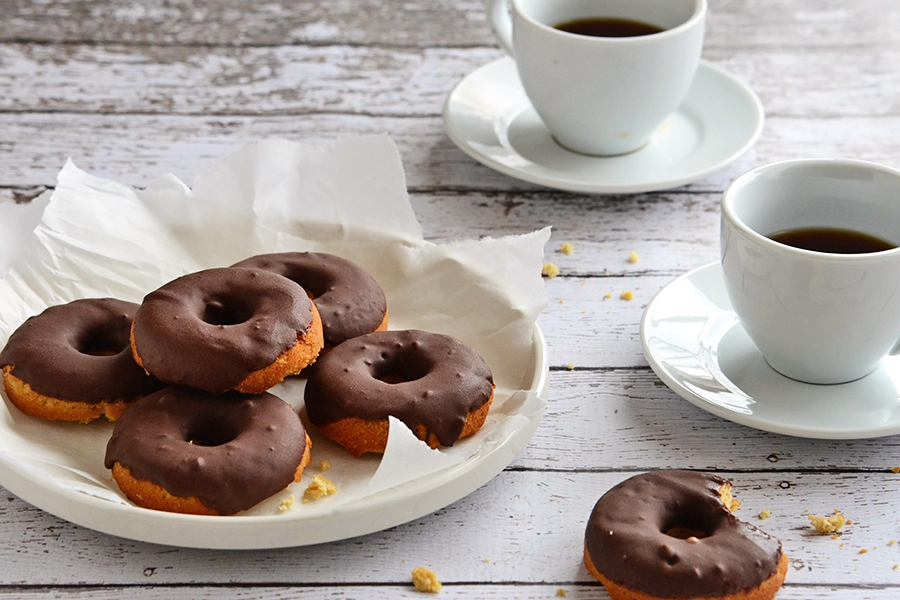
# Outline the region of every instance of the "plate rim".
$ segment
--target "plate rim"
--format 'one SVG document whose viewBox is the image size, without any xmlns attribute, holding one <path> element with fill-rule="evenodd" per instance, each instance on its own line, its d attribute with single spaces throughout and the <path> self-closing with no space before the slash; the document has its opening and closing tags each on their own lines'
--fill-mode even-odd
<svg viewBox="0 0 900 600">
<path fill-rule="evenodd" d="M 242 550 L 296 547 L 337 541 L 369 534 L 415 520 L 449 505 L 478 489 L 508 466 L 529 442 L 543 415 L 543 408 L 511 435 L 481 456 L 476 455 L 450 468 L 315 515 L 291 519 L 290 515 L 214 516 L 189 515 L 144 509 L 128 503 L 119 504 L 78 491 L 54 485 L 44 477 L 27 475 L 28 467 L 0 450 L 0 485 L 18 497 L 38 508 L 74 524 L 96 531 L 131 540 L 185 548 Z M 549 373 L 549 353 L 546 338 L 536 322 L 532 325 L 532 346 L 526 378 L 530 375 L 529 391 L 546 401 Z M 278 530 L 274 540 L 268 529 Z"/>
<path fill-rule="evenodd" d="M 682 385 L 669 375 L 668 371 L 649 348 L 647 322 L 655 308 L 667 293 L 671 293 L 672 286 L 683 281 L 694 279 L 708 271 L 721 275 L 721 263 L 716 260 L 679 275 L 660 289 L 647 304 L 642 315 L 640 326 L 640 339 L 644 355 L 654 373 L 661 379 L 669 389 L 688 402 L 709 413 L 738 424 L 762 431 L 806 439 L 851 440 L 870 439 L 900 434 L 900 419 L 889 427 L 858 429 L 852 429 L 786 426 L 773 421 L 750 417 L 711 402 Z M 741 327 L 740 322 L 736 321 L 735 327 Z M 796 382 L 801 385 L 813 385 L 800 382 Z M 758 397 L 752 397 L 754 401 L 758 401 Z"/>
<path fill-rule="evenodd" d="M 504 56 L 476 68 L 457 83 L 445 99 L 442 110 L 442 119 L 445 133 L 460 150 L 480 163 L 496 171 L 519 180 L 563 191 L 594 194 L 609 194 L 642 193 L 675 188 L 705 178 L 722 170 L 749 150 L 761 136 L 765 122 L 765 110 L 759 97 L 751 87 L 720 66 L 704 59 L 700 60 L 698 69 L 706 69 L 745 94 L 754 109 L 752 113 L 756 119 L 756 126 L 742 146 L 727 156 L 701 170 L 676 178 L 643 182 L 618 184 L 588 183 L 567 179 L 548 177 L 525 170 L 517 169 L 496 161 L 473 148 L 454 122 L 452 107 L 455 96 L 460 89 L 483 71 L 497 67 L 501 63 L 508 63 L 514 69 L 514 60 L 508 56 Z M 613 160 L 617 157 L 602 158 L 598 156 L 597 160 Z"/>
</svg>

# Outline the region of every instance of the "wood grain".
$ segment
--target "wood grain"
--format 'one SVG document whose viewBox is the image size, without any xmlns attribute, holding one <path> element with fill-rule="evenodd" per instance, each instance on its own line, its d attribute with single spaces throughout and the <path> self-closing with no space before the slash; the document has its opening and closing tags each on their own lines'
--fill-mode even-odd
<svg viewBox="0 0 900 600">
<path fill-rule="evenodd" d="M 0 23 L 0 41 L 22 41 L 32 43 L 69 43 L 76 42 L 181 45 L 266 46 L 276 44 L 334 44 L 459 47 L 493 44 L 493 38 L 484 16 L 484 4 L 479 0 L 359 0 L 352 2 L 328 2 L 276 0 L 252 7 L 239 0 L 145 0 L 131 7 L 108 6 L 88 0 L 47 0 L 37 4 L 26 0 L 4 0 L 4 18 Z M 753 47 L 790 46 L 803 50 L 816 47 L 847 47 L 896 43 L 900 18 L 889 3 L 879 0 L 861 0 L 850 3 L 839 0 L 796 0 L 787 4 L 779 0 L 710 0 L 706 47 Z"/>
<path fill-rule="evenodd" d="M 174 173 L 188 183 L 214 159 L 264 137 L 281 137 L 308 144 L 328 144 L 336 138 L 385 133 L 391 136 L 400 150 L 411 192 L 481 191 L 505 194 L 515 202 L 522 193 L 547 193 L 556 196 L 570 196 L 505 176 L 481 165 L 458 149 L 446 136 L 439 117 L 405 118 L 334 115 L 231 117 L 79 114 L 20 114 L 0 114 L 0 180 L 5 188 L 53 185 L 57 174 L 69 156 L 86 171 L 130 185 L 143 186 L 165 173 Z M 828 119 L 791 119 L 770 117 L 758 143 L 742 157 L 719 173 L 684 187 L 680 191 L 721 192 L 733 178 L 755 166 L 772 161 L 810 156 L 858 158 L 900 167 L 900 117 Z M 430 217 L 424 212 L 419 216 L 427 228 Z M 468 232 L 460 230 L 459 235 L 469 237 Z"/>
<path fill-rule="evenodd" d="M 640 317 L 647 302 L 675 276 L 718 259 L 719 196 L 731 180 L 754 166 L 781 159 L 811 156 L 860 158 L 900 167 L 900 12 L 890 0 L 711 0 L 703 56 L 747 82 L 761 98 L 768 114 L 763 135 L 751 150 L 721 172 L 678 189 L 635 195 L 573 195 L 522 182 L 485 168 L 455 147 L 442 130 L 441 109 L 447 94 L 468 72 L 502 55 L 486 22 L 483 0 L 346 0 L 249 3 L 238 0 L 143 0 L 126 4 L 99 0 L 0 0 L 0 203 L 28 201 L 52 185 L 68 157 L 91 173 L 140 187 L 169 172 L 189 182 L 213 160 L 266 136 L 322 145 L 341 137 L 387 133 L 396 142 L 403 160 L 412 204 L 427 239 L 437 242 L 524 233 L 550 225 L 554 229 L 543 258 L 560 266 L 561 276 L 544 281 L 549 303 L 539 320 L 550 347 L 549 405 L 536 435 L 506 471 L 465 499 L 411 523 L 365 537 L 309 548 L 227 552 L 171 548 L 98 534 L 58 519 L 0 489 L 0 596 L 20 598 L 422 598 L 410 585 L 410 571 L 421 564 L 438 571 L 444 598 L 552 598 L 562 588 L 569 598 L 608 598 L 580 564 L 584 522 L 599 494 L 630 475 L 654 468 L 688 468 L 719 472 L 734 479 L 743 517 L 780 537 L 793 563 L 779 599 L 897 598 L 900 594 L 900 531 L 893 499 L 900 489 L 898 437 L 844 441 L 796 439 L 745 428 L 695 408 L 664 386 L 648 367 L 639 340 Z M 853 521 L 836 540 L 812 532 L 806 511 L 823 514 L 842 509 Z M 574 245 L 573 254 L 559 252 L 563 241 Z M 763 522 L 757 516 L 764 507 L 774 515 Z M 625 289 L 635 293 L 631 302 L 619 298 Z"/>
<path fill-rule="evenodd" d="M 900 440 L 896 436 L 864 440 L 816 440 L 769 433 L 748 428 L 710 414 L 688 403 L 666 387 L 649 369 L 593 369 L 569 371 L 551 371 L 549 405 L 531 442 L 512 464 L 511 469 L 563 472 L 680 468 L 712 471 L 793 472 L 859 471 L 885 473 L 900 465 Z"/>
<path fill-rule="evenodd" d="M 196 600 L 215 600 L 248 599 L 261 600 L 341 598 L 380 600 L 407 599 L 422 600 L 423 594 L 413 589 L 411 584 L 393 583 L 375 586 L 361 586 L 355 585 L 300 587 L 278 585 L 252 587 L 213 587 L 191 586 L 186 597 Z M 439 595 L 440 599 L 466 599 L 477 598 L 487 600 L 513 597 L 522 600 L 545 600 L 562 597 L 580 600 L 600 600 L 610 598 L 598 583 L 518 584 L 451 584 L 445 584 Z M 10 588 L 7 593 L 26 600 L 33 598 L 57 598 L 61 596 L 78 600 L 82 598 L 119 600 L 124 597 L 137 600 L 170 600 L 178 595 L 179 590 L 168 587 L 136 586 L 79 586 L 53 589 Z M 788 584 L 779 591 L 777 600 L 838 600 L 852 597 L 870 600 L 894 600 L 898 594 L 898 586 L 866 586 L 863 591 L 852 585 L 818 586 L 792 586 Z"/>
<path fill-rule="evenodd" d="M 0 515 L 0 532 L 17 544 L 0 546 L 3 585 L 130 585 L 219 584 L 316 586 L 373 584 L 406 585 L 412 568 L 421 565 L 434 569 L 446 585 L 500 582 L 530 585 L 552 583 L 559 585 L 593 583 L 581 560 L 585 523 L 596 500 L 610 487 L 636 473 L 629 471 L 588 472 L 506 471 L 468 497 L 426 518 L 361 538 L 306 548 L 226 552 L 168 548 L 92 533 L 39 511 L 14 498 L 5 500 Z M 787 582 L 794 586 L 898 585 L 900 576 L 892 567 L 900 561 L 900 547 L 889 542 L 898 537 L 895 527 L 883 526 L 893 513 L 889 498 L 900 491 L 900 476 L 893 473 L 821 473 L 771 472 L 724 473 L 735 482 L 735 495 L 743 504 L 737 515 L 779 538 L 792 563 Z M 838 508 L 852 521 L 837 538 L 816 533 L 809 523 L 808 514 L 830 514 Z M 67 556 L 48 571 L 44 566 L 47 556 Z M 767 508 L 773 515 L 762 521 L 757 515 Z"/>
<path fill-rule="evenodd" d="M 411 48 L 336 46 L 229 47 L 105 44 L 34 44 L 0 43 L 0 59 L 5 75 L 0 81 L 0 111 L 33 112 L 239 115 L 331 113 L 402 116 L 439 115 L 446 95 L 466 74 L 504 54 L 493 46 L 466 48 Z M 747 82 L 757 92 L 770 116 L 805 118 L 900 116 L 900 79 L 894 67 L 900 60 L 900 42 L 895 46 L 842 48 L 820 47 L 803 49 L 803 62 L 797 62 L 795 48 L 706 49 L 703 56 Z"/>
</svg>

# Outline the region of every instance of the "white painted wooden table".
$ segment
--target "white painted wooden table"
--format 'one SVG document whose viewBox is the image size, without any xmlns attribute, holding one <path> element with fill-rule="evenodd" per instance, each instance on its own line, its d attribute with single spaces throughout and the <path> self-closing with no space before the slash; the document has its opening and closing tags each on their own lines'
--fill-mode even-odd
<svg viewBox="0 0 900 600">
<path fill-rule="evenodd" d="M 819 441 L 762 433 L 712 416 L 688 404 L 663 385 L 647 366 L 639 344 L 639 322 L 645 303 L 674 276 L 717 259 L 719 195 L 731 179 L 756 165 L 793 156 L 857 157 L 900 167 L 900 6 L 893 0 L 711 0 L 704 56 L 751 84 L 768 111 L 764 133 L 754 148 L 722 173 L 679 189 L 631 196 L 589 196 L 557 192 L 510 179 L 481 166 L 458 150 L 443 133 L 440 112 L 445 95 L 467 73 L 500 55 L 484 19 L 482 0 L 276 0 L 258 4 L 239 0 L 140 0 L 129 3 L 98 0 L 0 0 L 0 200 L 26 201 L 50 185 L 68 156 L 89 172 L 139 186 L 168 171 L 189 182 L 210 160 L 267 135 L 315 144 L 352 134 L 387 132 L 400 147 L 415 211 L 429 240 L 441 241 L 555 228 L 545 257 L 560 266 L 562 275 L 546 282 L 551 304 L 538 320 L 549 341 L 551 363 L 549 408 L 532 442 L 506 470 L 473 494 L 434 514 L 378 534 L 320 546 L 266 551 L 206 551 L 145 544 L 100 534 L 53 517 L 0 489 L 0 597 L 192 598 L 421 598 L 409 583 L 413 566 L 434 568 L 444 584 L 443 598 L 551 598 L 564 589 L 570 598 L 607 598 L 581 563 L 584 523 L 594 502 L 610 486 L 640 471 L 676 467 L 714 471 L 734 479 L 743 517 L 755 523 L 762 508 L 773 513 L 761 526 L 781 538 L 793 564 L 778 598 L 900 598 L 900 546 L 888 542 L 900 536 L 899 440 Z M 838 540 L 814 534 L 806 512 L 827 513 L 840 508 L 853 522 Z M 557 252 L 562 241 L 575 245 L 572 256 Z M 624 288 L 635 291 L 632 302 L 617 298 Z M 633 250 L 641 261 L 627 262 Z"/>
</svg>

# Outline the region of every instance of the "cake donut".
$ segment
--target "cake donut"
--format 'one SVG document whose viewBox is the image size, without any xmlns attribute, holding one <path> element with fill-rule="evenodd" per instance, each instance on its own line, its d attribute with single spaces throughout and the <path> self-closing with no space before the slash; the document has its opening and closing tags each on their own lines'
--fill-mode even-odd
<svg viewBox="0 0 900 600">
<path fill-rule="evenodd" d="M 188 274 L 169 282 L 145 297 L 135 316 L 131 337 L 134 358 L 148 373 L 165 382 L 192 387 L 215 394 L 233 389 L 246 393 L 259 393 L 282 381 L 287 376 L 297 374 L 316 359 L 323 346 L 322 326 L 317 310 L 301 287 L 277 274 L 257 269 L 233 268 L 215 268 Z"/>
<path fill-rule="evenodd" d="M 647 600 L 659 598 L 712 598 L 732 600 L 764 600 L 773 598 L 783 582 L 789 564 L 779 541 L 751 525 L 738 520 L 731 512 L 739 503 L 731 498 L 731 482 L 715 475 L 679 470 L 664 470 L 635 476 L 610 489 L 596 504 L 587 523 L 584 546 L 584 562 L 589 572 L 604 585 L 613 600 Z"/>
<path fill-rule="evenodd" d="M 190 388 L 171 386 L 137 401 L 118 420 L 107 446 L 105 462 L 118 486 L 132 502 L 145 508 L 172 512 L 207 515 L 230 515 L 250 508 L 301 478 L 302 471 L 309 462 L 311 442 L 298 416 L 287 403 L 267 392 L 255 395 L 243 395 L 232 391 L 218 397 Z"/>
<path fill-rule="evenodd" d="M 344 342 L 322 356 L 312 369 L 305 390 L 305 403 L 309 419 L 325 437 L 342 445 L 355 457 L 367 452 L 383 453 L 387 443 L 389 416 L 398 418 L 431 447 L 450 446 L 460 438 L 474 434 L 483 425 L 493 398 L 493 379 L 490 369 L 478 353 L 453 337 L 416 330 L 373 332 Z"/>
<path fill-rule="evenodd" d="M 381 287 L 369 273 L 351 261 L 332 254 L 307 252 L 290 252 L 259 255 L 237 263 L 235 267 L 257 268 L 277 273 L 302 286 L 311 297 L 319 312 L 322 319 L 325 349 L 329 349 L 350 338 L 376 331 L 386 330 L 388 325 L 388 309 L 385 295 Z"/>
<path fill-rule="evenodd" d="M 129 340 L 130 326 L 139 305 L 111 298 L 78 299 L 66 304 L 52 306 L 25 321 L 11 336 L 0 354 L 4 385 L 9 400 L 23 412 L 42 419 L 87 422 L 104 415 L 110 420 L 116 420 L 132 400 L 161 388 L 163 384 L 148 376 L 132 358 Z"/>
</svg>

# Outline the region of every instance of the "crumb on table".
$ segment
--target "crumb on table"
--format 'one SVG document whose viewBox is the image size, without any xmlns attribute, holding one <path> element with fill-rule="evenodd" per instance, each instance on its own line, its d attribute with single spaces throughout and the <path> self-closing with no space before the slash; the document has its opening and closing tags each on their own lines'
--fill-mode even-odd
<svg viewBox="0 0 900 600">
<path fill-rule="evenodd" d="M 637 253 L 633 251 L 629 252 L 628 261 L 630 263 L 637 263 L 640 259 Z"/>
<path fill-rule="evenodd" d="M 574 250 L 574 246 L 570 243 L 562 243 L 560 246 L 559 251 L 565 255 L 569 255 L 573 254 Z"/>
<path fill-rule="evenodd" d="M 842 513 L 837 513 L 830 516 L 820 516 L 812 514 L 808 515 L 808 517 L 812 524 L 819 533 L 833 533 L 839 531 L 848 521 Z"/>
<path fill-rule="evenodd" d="M 763 509 L 759 514 L 759 518 L 764 520 L 765 519 L 769 518 L 771 516 L 771 512 L 767 509 Z"/>
<path fill-rule="evenodd" d="M 551 262 L 547 262 L 543 267 L 541 272 L 542 276 L 550 278 L 554 278 L 560 274 L 560 270 L 558 266 Z"/>
<path fill-rule="evenodd" d="M 329 470 L 331 466 L 328 460 L 324 459 L 321 462 L 320 460 L 319 467 L 322 472 Z"/>
<path fill-rule="evenodd" d="M 412 581 L 416 590 L 423 592 L 436 593 L 442 589 L 442 585 L 435 572 L 421 566 L 415 568 L 412 572 Z"/>
<path fill-rule="evenodd" d="M 633 291 L 630 291 L 626 290 L 621 293 L 621 299 L 626 300 L 631 300 L 635 297 Z"/>
<path fill-rule="evenodd" d="M 556 592 L 556 596 L 561 597 L 565 597 L 567 596 L 567 592 L 566 590 L 562 588 L 558 588 Z"/>
<path fill-rule="evenodd" d="M 323 475 L 317 474 L 304 492 L 303 497 L 303 502 L 306 503 L 312 500 L 317 500 L 332 495 L 337 492 L 337 487 L 331 481 L 327 480 Z"/>
</svg>

